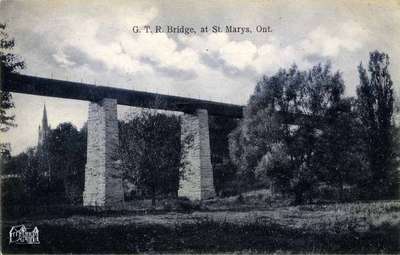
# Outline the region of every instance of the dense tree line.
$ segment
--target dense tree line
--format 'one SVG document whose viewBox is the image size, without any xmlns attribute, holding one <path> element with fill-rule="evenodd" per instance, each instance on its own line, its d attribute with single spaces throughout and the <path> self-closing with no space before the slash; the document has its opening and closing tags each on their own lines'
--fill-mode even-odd
<svg viewBox="0 0 400 255">
<path fill-rule="evenodd" d="M 264 76 L 257 86 L 248 103 L 244 117 L 239 126 L 230 135 L 230 152 L 233 163 L 238 167 L 242 190 L 251 189 L 261 186 L 268 187 L 279 193 L 294 197 L 296 203 L 310 202 L 327 194 L 326 198 L 337 200 L 356 199 L 375 199 L 395 196 L 397 175 L 395 128 L 392 121 L 393 107 L 393 91 L 391 78 L 388 72 L 389 58 L 387 54 L 375 51 L 370 54 L 368 73 L 360 64 L 359 71 L 360 81 L 356 98 L 347 98 L 343 96 L 345 87 L 340 72 L 332 73 L 330 65 L 317 65 L 307 71 L 300 71 L 295 65 L 288 69 L 283 69 L 271 77 Z M 300 117 L 296 121 L 292 120 L 293 115 Z"/>
<path fill-rule="evenodd" d="M 14 157 L 3 158 L 3 170 L 1 174 L 18 176 L 17 177 L 4 180 L 2 184 L 2 196 L 4 202 L 13 204 L 24 203 L 48 204 L 63 203 L 80 204 L 82 201 L 82 195 L 84 184 L 84 173 L 86 161 L 86 144 L 87 130 L 85 125 L 81 130 L 77 130 L 71 123 L 62 123 L 51 131 L 44 144 L 34 148 L 30 148 Z"/>
</svg>

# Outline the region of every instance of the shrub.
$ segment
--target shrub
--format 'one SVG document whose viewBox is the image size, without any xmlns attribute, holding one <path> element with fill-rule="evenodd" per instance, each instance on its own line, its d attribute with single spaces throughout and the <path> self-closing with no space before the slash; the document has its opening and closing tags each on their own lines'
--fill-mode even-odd
<svg viewBox="0 0 400 255">
<path fill-rule="evenodd" d="M 185 197 L 178 197 L 180 198 L 172 199 L 168 199 L 163 202 L 162 209 L 166 211 L 175 211 L 189 213 L 187 212 L 192 212 L 196 210 L 200 210 L 202 209 L 201 204 L 199 201 L 192 201 L 189 199 Z"/>
</svg>

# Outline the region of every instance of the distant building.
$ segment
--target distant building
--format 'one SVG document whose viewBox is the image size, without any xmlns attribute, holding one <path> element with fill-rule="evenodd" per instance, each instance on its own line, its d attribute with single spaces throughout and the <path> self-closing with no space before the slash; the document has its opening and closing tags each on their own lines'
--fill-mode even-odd
<svg viewBox="0 0 400 255">
<path fill-rule="evenodd" d="M 46 105 L 44 105 L 43 111 L 42 122 L 40 126 L 39 124 L 38 137 L 38 147 L 40 147 L 46 144 L 51 129 L 49 125 L 48 124 L 47 113 L 46 109 Z"/>
<path fill-rule="evenodd" d="M 39 156 L 40 160 L 40 164 L 42 165 L 45 170 L 41 173 L 38 173 L 42 176 L 47 177 L 50 181 L 51 175 L 51 171 L 49 164 L 49 155 L 48 140 L 51 132 L 51 128 L 48 123 L 46 105 L 44 105 L 41 125 L 39 125 L 38 132 L 38 141 L 37 152 Z"/>
</svg>

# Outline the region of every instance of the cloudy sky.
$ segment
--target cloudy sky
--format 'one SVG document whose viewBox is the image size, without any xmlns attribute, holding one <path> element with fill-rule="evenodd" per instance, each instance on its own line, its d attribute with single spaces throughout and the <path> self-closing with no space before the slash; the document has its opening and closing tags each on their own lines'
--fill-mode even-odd
<svg viewBox="0 0 400 255">
<path fill-rule="evenodd" d="M 400 1 L 363 1 L 359 0 L 331 1 L 136 1 L 4 1 L 0 2 L 0 22 L 7 22 L 9 35 L 15 38 L 16 45 L 14 52 L 22 56 L 27 66 L 23 73 L 38 76 L 162 93 L 240 104 L 245 104 L 257 81 L 264 74 L 268 75 L 294 63 L 304 70 L 319 62 L 330 60 L 334 70 L 340 70 L 345 80 L 347 95 L 354 95 L 358 81 L 356 68 L 360 61 L 366 63 L 369 52 L 376 49 L 387 52 L 391 57 L 391 69 L 395 87 L 400 85 L 400 73 L 395 71 L 400 67 Z M 87 102 L 14 94 L 16 121 L 17 126 L 2 136 L 3 141 L 11 142 L 13 155 L 37 143 L 37 130 L 42 114 L 43 103 L 47 106 L 49 122 L 53 128 L 62 122 L 69 121 L 80 128 L 87 118 Z M 140 26 L 149 25 L 182 25 L 195 27 L 198 33 L 190 36 L 179 34 L 134 34 L 131 27 L 136 25 Z M 231 34 L 223 33 L 200 33 L 200 27 L 213 25 L 248 26 L 253 29 L 258 25 L 272 27 L 272 33 Z M 127 109 L 119 106 L 119 114 L 122 119 Z"/>
</svg>

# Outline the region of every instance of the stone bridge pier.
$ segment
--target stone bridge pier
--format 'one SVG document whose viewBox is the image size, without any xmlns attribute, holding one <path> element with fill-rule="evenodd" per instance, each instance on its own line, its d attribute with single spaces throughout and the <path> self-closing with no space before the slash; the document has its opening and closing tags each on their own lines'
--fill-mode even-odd
<svg viewBox="0 0 400 255">
<path fill-rule="evenodd" d="M 122 172 L 119 165 L 118 154 L 118 145 L 119 141 L 118 130 L 117 107 L 117 100 L 106 98 L 96 102 L 89 102 L 87 145 L 87 161 L 85 171 L 85 184 L 83 196 L 83 202 L 84 206 L 106 206 L 120 204 L 123 202 L 124 196 L 122 182 Z"/>
<path fill-rule="evenodd" d="M 215 192 L 213 178 L 213 171 L 211 162 L 210 141 L 209 136 L 208 111 L 203 109 L 199 109 L 193 114 L 184 114 L 181 119 L 181 140 L 182 150 L 186 151 L 185 156 L 182 160 L 184 161 L 185 169 L 184 174 L 181 178 L 178 193 L 178 197 L 186 197 L 192 200 L 201 200 L 210 198 L 215 196 Z M 190 143 L 186 142 L 190 140 Z"/>
</svg>

